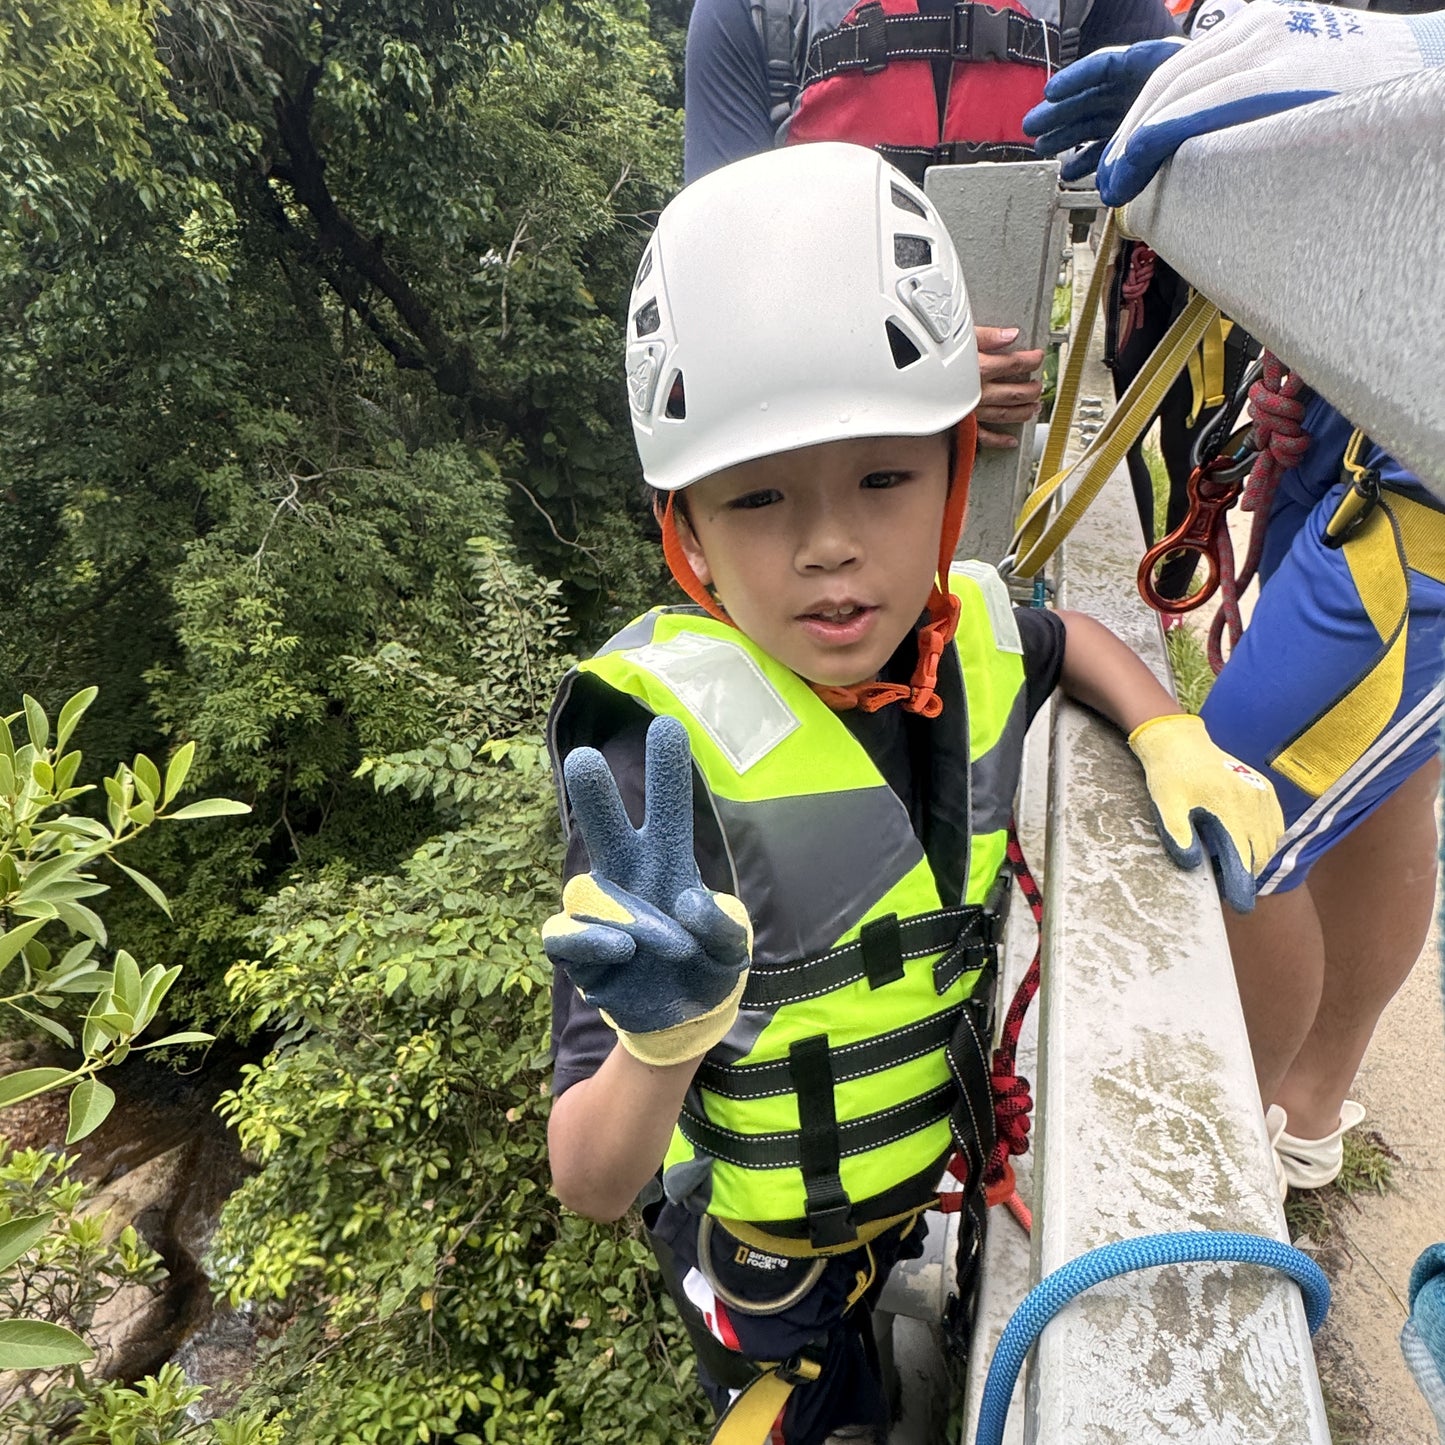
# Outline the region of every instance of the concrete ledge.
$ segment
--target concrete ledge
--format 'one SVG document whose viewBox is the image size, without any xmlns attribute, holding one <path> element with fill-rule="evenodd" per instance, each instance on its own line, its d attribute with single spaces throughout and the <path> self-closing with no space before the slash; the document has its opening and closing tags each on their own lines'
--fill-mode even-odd
<svg viewBox="0 0 1445 1445">
<path fill-rule="evenodd" d="M 1287 1239 L 1215 890 L 1210 878 L 1174 869 L 1156 839 L 1139 767 L 1114 729 L 1072 704 L 1054 710 L 1046 797 L 1032 762 L 1020 819 L 1046 818 L 1047 845 L 1039 869 L 1047 904 L 1032 1194 L 1035 1228 L 1028 1257 L 1012 1219 L 997 1218 L 989 1234 L 986 1284 L 977 1325 L 964 1440 L 973 1440 L 982 1380 L 1002 1325 L 1030 1283 L 1099 1244 L 1172 1229 L 1236 1229 Z M 1299 1294 L 1284 1278 L 1223 1264 L 1151 1270 L 1102 1285 L 1065 1309 L 1047 1329 L 1032 1361 L 1022 1407 L 1011 1415 L 1009 1440 L 1057 1445 L 1270 1441 L 1274 1445 L 1326 1445 L 1329 1435 Z M 1132 578 L 1143 546 L 1125 474 L 1114 477 L 1069 542 L 1060 561 L 1059 604 L 1092 613 L 1126 639 L 1167 683 L 1168 669 L 1158 621 L 1139 599 Z M 1108 397 L 1108 376 L 1093 362 L 1084 379 L 1084 396 Z M 1092 258 L 1078 246 L 1074 289 L 1081 300 Z M 1032 925 L 1014 929 L 1010 948 L 1027 959 Z"/>
<path fill-rule="evenodd" d="M 1445 494 L 1445 328 L 1445 270 L 1440 265 L 1445 193 L 1445 72 L 1437 68 L 1188 141 L 1145 192 L 1123 211 L 1126 230 L 1144 239 L 1184 276 L 1306 377 L 1313 387 L 1441 493 Z"/>
</svg>

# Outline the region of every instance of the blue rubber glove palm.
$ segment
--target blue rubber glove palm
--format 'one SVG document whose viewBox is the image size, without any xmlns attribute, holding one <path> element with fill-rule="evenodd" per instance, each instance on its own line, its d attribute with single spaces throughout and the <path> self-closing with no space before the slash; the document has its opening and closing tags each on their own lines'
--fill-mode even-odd
<svg viewBox="0 0 1445 1445">
<path fill-rule="evenodd" d="M 1106 47 L 1089 54 L 1053 75 L 1044 89 L 1045 100 L 1023 116 L 1023 133 L 1036 137 L 1035 150 L 1042 156 L 1055 156 L 1079 146 L 1086 148 L 1065 160 L 1059 173 L 1065 181 L 1079 180 L 1095 171 L 1106 144 L 1124 119 L 1155 70 L 1182 49 L 1187 42 L 1180 37 L 1145 41 L 1126 47 Z"/>
<path fill-rule="evenodd" d="M 1098 163 L 1098 186 L 1105 204 L 1118 207 L 1137 196 L 1183 141 L 1353 90 L 1445 64 L 1445 13 L 1399 16 L 1283 0 L 1258 0 L 1185 47 L 1150 77 Z"/>
<path fill-rule="evenodd" d="M 1255 897 L 1255 876 L 1275 853 L 1284 831 L 1284 821 L 1273 787 L 1264 776 L 1216 746 L 1200 717 L 1183 713 L 1155 716 L 1131 732 L 1127 742 L 1143 766 L 1161 840 L 1174 861 L 1183 868 L 1196 868 L 1209 856 L 1223 897 L 1239 913 L 1251 912 Z"/>
<path fill-rule="evenodd" d="M 593 748 L 577 748 L 565 759 L 564 776 L 575 819 L 589 851 L 593 871 L 573 877 L 564 888 L 563 911 L 548 920 L 541 931 L 547 956 L 566 971 L 584 998 L 599 1010 L 629 1052 L 647 1064 L 664 1065 L 695 1059 L 721 1040 L 735 1019 L 750 964 L 753 929 L 739 899 L 703 888 L 694 857 L 691 753 L 686 729 L 674 719 L 662 717 L 650 724 L 646 740 L 644 824 L 633 828 L 605 759 Z"/>
</svg>

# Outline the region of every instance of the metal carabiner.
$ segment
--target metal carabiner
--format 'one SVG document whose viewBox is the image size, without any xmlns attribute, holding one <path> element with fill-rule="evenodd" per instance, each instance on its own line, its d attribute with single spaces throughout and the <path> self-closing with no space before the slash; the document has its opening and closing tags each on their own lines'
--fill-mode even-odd
<svg viewBox="0 0 1445 1445">
<path fill-rule="evenodd" d="M 1227 523 L 1227 512 L 1239 496 L 1254 455 L 1247 450 L 1242 454 L 1223 454 L 1193 470 L 1188 481 L 1189 509 L 1181 525 L 1147 550 L 1138 568 L 1137 581 L 1142 600 L 1159 612 L 1176 616 L 1196 609 L 1211 598 L 1220 585 L 1219 532 Z M 1195 552 L 1205 565 L 1205 578 L 1199 590 L 1184 598 L 1168 598 L 1159 593 L 1154 572 L 1170 555 Z"/>
</svg>

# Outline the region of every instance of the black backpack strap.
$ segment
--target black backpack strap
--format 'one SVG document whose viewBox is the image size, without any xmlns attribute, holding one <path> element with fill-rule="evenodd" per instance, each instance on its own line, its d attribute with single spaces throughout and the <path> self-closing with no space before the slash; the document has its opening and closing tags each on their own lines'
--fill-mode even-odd
<svg viewBox="0 0 1445 1445">
<path fill-rule="evenodd" d="M 750 12 L 763 46 L 766 61 L 770 121 L 775 130 L 782 126 L 791 113 L 799 86 L 801 37 L 804 23 L 804 0 L 752 0 Z"/>
<path fill-rule="evenodd" d="M 1061 48 L 1057 29 L 1051 24 L 1014 11 L 992 9 L 985 4 L 964 0 L 942 14 L 887 15 L 877 3 L 865 4 L 857 11 L 855 20 L 817 38 L 809 48 L 805 75 L 809 84 L 852 70 L 874 73 L 883 69 L 893 59 L 951 59 L 957 61 L 1007 61 L 1050 69 Z"/>
<path fill-rule="evenodd" d="M 1055 60 L 1059 69 L 1071 64 L 1080 57 L 1082 28 L 1094 5 L 1094 0 L 1059 0 L 1059 50 Z"/>
</svg>

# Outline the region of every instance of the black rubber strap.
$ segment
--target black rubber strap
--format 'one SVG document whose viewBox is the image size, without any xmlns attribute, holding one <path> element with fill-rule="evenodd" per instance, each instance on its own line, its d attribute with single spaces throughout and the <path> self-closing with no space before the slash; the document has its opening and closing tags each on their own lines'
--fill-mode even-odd
<svg viewBox="0 0 1445 1445">
<path fill-rule="evenodd" d="M 900 1065 L 943 1048 L 951 1038 L 962 1009 L 958 1005 L 899 1030 L 831 1050 L 831 1069 L 835 1084 L 841 1084 Z M 728 1099 L 756 1099 L 792 1093 L 792 1077 L 787 1059 L 749 1065 L 721 1064 L 705 1058 L 694 1077 L 696 1085 Z"/>
<path fill-rule="evenodd" d="M 779 1131 L 764 1135 L 748 1135 L 725 1129 L 696 1114 L 686 1104 L 678 1120 L 681 1133 L 698 1151 L 742 1167 L 760 1169 L 803 1167 L 799 1131 Z M 899 1106 L 838 1125 L 840 1158 L 864 1153 L 948 1118 L 957 1095 L 957 1086 L 952 1080 Z"/>
<path fill-rule="evenodd" d="M 765 1009 L 820 996 L 868 977 L 861 938 L 806 961 L 772 968 L 756 963 L 750 972 L 742 1002 L 742 1008 Z M 986 930 L 992 926 L 983 909 L 973 904 L 915 916 L 898 925 L 898 952 L 904 961 L 986 941 Z"/>
<path fill-rule="evenodd" d="M 992 1001 L 990 989 L 988 997 L 971 998 L 964 1006 L 953 1036 L 946 1047 L 948 1062 L 957 1090 L 950 1116 L 950 1125 L 956 1146 L 968 1166 L 967 1186 L 978 1188 L 982 1183 L 984 1165 L 994 1149 L 996 1134 L 988 1052 L 992 1041 Z"/>
<path fill-rule="evenodd" d="M 794 1042 L 789 1053 L 789 1067 L 797 1100 L 799 1119 L 798 1147 L 805 1191 L 809 1239 L 815 1246 L 828 1247 L 846 1243 L 858 1237 L 849 1217 L 850 1201 L 840 1178 L 840 1138 L 835 1106 L 834 1083 L 826 1034 Z"/>
<path fill-rule="evenodd" d="M 1059 32 L 1056 26 L 1018 12 L 975 3 L 958 3 L 948 14 L 885 15 L 880 4 L 867 4 L 858 10 L 856 20 L 818 37 L 809 48 L 804 86 L 853 70 L 875 73 L 897 59 L 950 59 L 962 62 L 1000 61 L 1049 68 L 1057 63 L 1060 52 Z"/>
<path fill-rule="evenodd" d="M 912 147 L 881 145 L 874 147 L 888 161 L 917 184 L 921 185 L 926 171 L 932 166 L 950 164 L 970 164 L 978 162 L 1013 162 L 1038 160 L 1038 156 L 1032 147 L 1021 143 L 999 142 L 949 142 L 930 147 Z"/>
</svg>

